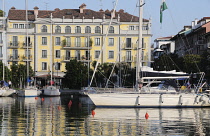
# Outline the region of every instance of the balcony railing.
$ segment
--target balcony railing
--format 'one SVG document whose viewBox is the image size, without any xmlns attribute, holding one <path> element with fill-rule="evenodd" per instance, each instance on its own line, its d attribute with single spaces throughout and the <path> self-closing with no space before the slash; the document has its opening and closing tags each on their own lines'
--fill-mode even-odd
<svg viewBox="0 0 210 136">
<path fill-rule="evenodd" d="M 124 45 L 124 49 L 133 49 L 133 43 L 125 43 Z"/>
<path fill-rule="evenodd" d="M 124 56 L 123 58 L 123 62 L 133 62 L 134 60 L 133 56 Z"/>
<path fill-rule="evenodd" d="M 205 41 L 203 40 L 199 40 L 195 42 L 195 45 L 204 45 L 205 43 Z"/>
<path fill-rule="evenodd" d="M 92 46 L 90 46 L 88 47 L 87 43 L 83 42 L 85 43 L 75 44 L 77 43 L 73 43 L 69 44 L 71 43 L 67 44 L 63 44 L 62 47 L 63 45 L 63 49 L 78 49 L 83 50 L 81 49 L 85 50 L 92 49 Z"/>
<path fill-rule="evenodd" d="M 62 59 L 63 61 L 67 62 L 71 60 L 75 60 L 76 59 L 78 61 L 85 62 L 92 61 L 92 56 L 89 57 L 91 58 L 85 57 L 83 54 L 81 57 L 77 57 L 67 56 L 63 56 Z"/>
<path fill-rule="evenodd" d="M 19 61 L 20 59 L 19 55 L 9 55 L 8 57 L 8 61 Z"/>
<path fill-rule="evenodd" d="M 23 55 L 20 57 L 21 61 L 32 61 L 32 55 L 29 55 L 27 58 L 27 55 Z"/>
<path fill-rule="evenodd" d="M 132 50 L 130 49 L 136 49 L 137 48 L 137 44 L 135 43 L 127 44 L 126 42 L 123 47 L 123 49 L 130 50 L 128 49 Z"/>
<path fill-rule="evenodd" d="M 8 48 L 19 48 L 19 42 L 9 42 L 9 44 Z"/>
<path fill-rule="evenodd" d="M 22 48 L 27 48 L 26 42 L 23 42 L 22 44 Z M 32 42 L 31 42 L 29 43 L 28 44 L 28 48 L 32 48 Z"/>
</svg>

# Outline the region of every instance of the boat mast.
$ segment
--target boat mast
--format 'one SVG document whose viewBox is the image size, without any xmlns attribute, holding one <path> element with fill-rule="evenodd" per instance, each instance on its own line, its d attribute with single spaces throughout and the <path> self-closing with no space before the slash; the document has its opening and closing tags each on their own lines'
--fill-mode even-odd
<svg viewBox="0 0 210 136">
<path fill-rule="evenodd" d="M 90 69 L 90 37 L 88 33 L 88 41 L 87 39 L 88 43 L 88 56 L 87 54 L 88 60 L 87 58 L 88 62 L 88 87 L 90 87 L 89 75 Z"/>
<path fill-rule="evenodd" d="M 3 8 L 2 6 L 3 12 L 3 31 L 5 31 L 5 17 L 4 19 L 5 15 L 5 4 L 4 0 L 2 2 Z M 3 57 L 3 62 L 2 60 L 3 66 L 3 82 L 5 79 L 5 75 L 4 62 L 6 60 L 4 56 Z M 4 44 L 6 40 L 5 39 L 5 33 L 3 33 L 3 43 L 5 48 L 5 44 Z"/>
<path fill-rule="evenodd" d="M 140 78 L 140 70 L 142 66 L 142 24 L 143 14 L 143 10 L 144 0 L 139 0 L 139 33 L 138 38 L 137 53 L 136 68 L 136 90 L 139 91 L 141 90 L 138 90 L 142 88 L 140 87 L 142 83 L 141 84 L 142 80 Z"/>
<path fill-rule="evenodd" d="M 52 33 L 53 29 L 52 24 L 52 12 L 50 18 L 51 16 L 51 29 L 50 42 L 50 56 L 51 60 L 50 58 L 50 64 L 51 74 L 50 85 L 52 85 L 52 81 L 53 83 L 52 78 L 52 74 L 53 66 L 53 62 L 52 49 Z"/>
<path fill-rule="evenodd" d="M 25 4 L 26 8 L 26 47 L 27 47 L 26 51 L 27 59 L 26 63 L 27 67 L 27 86 L 29 86 L 29 62 L 28 58 L 29 56 L 28 43 L 28 0 L 25 0 L 26 6 Z"/>
</svg>

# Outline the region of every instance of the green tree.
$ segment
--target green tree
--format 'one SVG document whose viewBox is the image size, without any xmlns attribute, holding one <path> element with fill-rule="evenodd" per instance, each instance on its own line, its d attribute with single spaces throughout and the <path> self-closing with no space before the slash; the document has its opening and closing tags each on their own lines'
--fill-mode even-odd
<svg viewBox="0 0 210 136">
<path fill-rule="evenodd" d="M 3 80 L 3 71 L 4 73 L 4 79 L 7 83 L 10 79 L 11 81 L 11 75 L 10 71 L 7 66 L 4 66 L 4 72 L 3 69 L 3 64 L 4 63 L 0 62 L 0 80 Z"/>
<path fill-rule="evenodd" d="M 11 67 L 11 73 L 12 77 L 11 79 L 13 86 L 13 87 L 18 88 L 25 88 L 25 87 L 27 84 L 27 69 L 26 65 L 21 64 L 17 65 L 13 64 Z M 33 77 L 34 76 L 34 72 L 31 66 L 29 68 L 29 77 Z"/>
<path fill-rule="evenodd" d="M 105 87 L 107 82 L 107 80 L 109 84 L 113 86 L 116 80 L 117 79 L 113 77 L 113 74 L 109 80 L 109 78 L 113 68 L 113 64 L 111 63 L 104 63 L 102 64 L 98 64 L 98 66 L 95 73 L 93 86 L 101 87 Z M 95 60 L 92 64 L 92 65 L 94 68 L 95 70 L 96 62 Z"/>
<path fill-rule="evenodd" d="M 135 77 L 136 73 L 134 68 L 132 69 L 128 63 L 122 62 L 121 63 L 117 63 L 116 66 L 116 71 L 115 69 L 117 76 L 118 74 L 119 80 L 120 84 L 119 82 L 120 87 L 124 86 L 125 88 L 125 86 L 128 87 L 132 87 L 135 83 Z"/>
<path fill-rule="evenodd" d="M 5 12 L 2 10 L 0 10 L 0 17 L 3 17 L 3 13 L 5 17 Z"/>
<path fill-rule="evenodd" d="M 88 72 L 87 66 L 83 63 L 74 59 L 75 60 L 70 60 L 70 62 L 66 63 L 66 72 L 64 76 L 64 80 L 63 83 L 64 87 L 72 89 L 81 89 L 82 86 L 87 86 L 88 76 L 87 72 Z"/>
<path fill-rule="evenodd" d="M 19 76 L 18 72 L 19 74 L 18 67 L 18 66 L 14 64 L 11 66 L 11 73 L 12 77 L 11 80 L 13 87 L 18 88 L 19 88 L 19 84 L 20 80 Z"/>
<path fill-rule="evenodd" d="M 200 71 L 199 67 L 197 66 L 200 64 L 201 60 L 201 56 L 199 55 L 192 54 L 188 54 L 183 57 L 183 62 L 182 64 L 184 65 L 183 70 L 184 71 L 188 73 L 195 73 Z"/>
<path fill-rule="evenodd" d="M 210 53 L 206 51 L 201 55 L 201 60 L 199 65 L 200 71 L 205 72 L 205 78 L 206 78 L 209 84 L 210 80 Z"/>
</svg>

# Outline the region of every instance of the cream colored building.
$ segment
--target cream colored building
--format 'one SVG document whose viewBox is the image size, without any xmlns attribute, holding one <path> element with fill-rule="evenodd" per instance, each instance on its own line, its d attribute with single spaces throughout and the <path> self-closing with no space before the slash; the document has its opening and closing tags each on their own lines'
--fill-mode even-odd
<svg viewBox="0 0 210 136">
<path fill-rule="evenodd" d="M 30 64 L 38 76 L 48 74 L 52 70 L 54 75 L 63 77 L 65 70 L 65 64 L 72 59 L 76 59 L 87 64 L 97 60 L 101 63 L 110 62 L 108 63 L 125 62 L 129 63 L 131 67 L 135 67 L 136 59 L 136 53 L 138 41 L 138 33 L 139 29 L 138 24 L 138 17 L 132 15 L 122 10 L 114 12 L 107 10 L 94 11 L 90 9 L 86 9 L 86 5 L 82 4 L 78 9 L 65 9 L 61 10 L 57 8 L 53 11 L 45 10 L 41 10 L 37 7 L 34 7 L 34 10 L 28 10 L 28 23 L 26 20 L 26 10 L 19 10 L 13 7 L 9 11 L 7 22 L 7 34 L 8 46 L 7 44 L 8 53 L 7 57 L 9 64 L 26 64 L 27 59 L 30 63 Z M 149 65 L 151 53 L 150 49 L 151 41 L 151 20 L 144 19 L 142 28 L 143 34 L 143 65 Z M 28 34 L 28 59 L 27 57 L 26 38 Z M 26 30 L 26 24 L 29 23 L 29 28 Z"/>
</svg>

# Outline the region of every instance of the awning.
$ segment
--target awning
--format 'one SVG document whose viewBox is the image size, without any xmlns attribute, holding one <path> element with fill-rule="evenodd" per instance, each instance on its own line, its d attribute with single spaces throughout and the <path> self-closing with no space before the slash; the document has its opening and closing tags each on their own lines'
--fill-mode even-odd
<svg viewBox="0 0 210 136">
<path fill-rule="evenodd" d="M 51 76 L 50 74 L 46 74 L 44 75 L 34 76 L 34 78 L 41 78 L 45 79 Z M 52 74 L 52 78 L 60 79 L 64 78 L 64 77 L 53 75 Z"/>
</svg>

